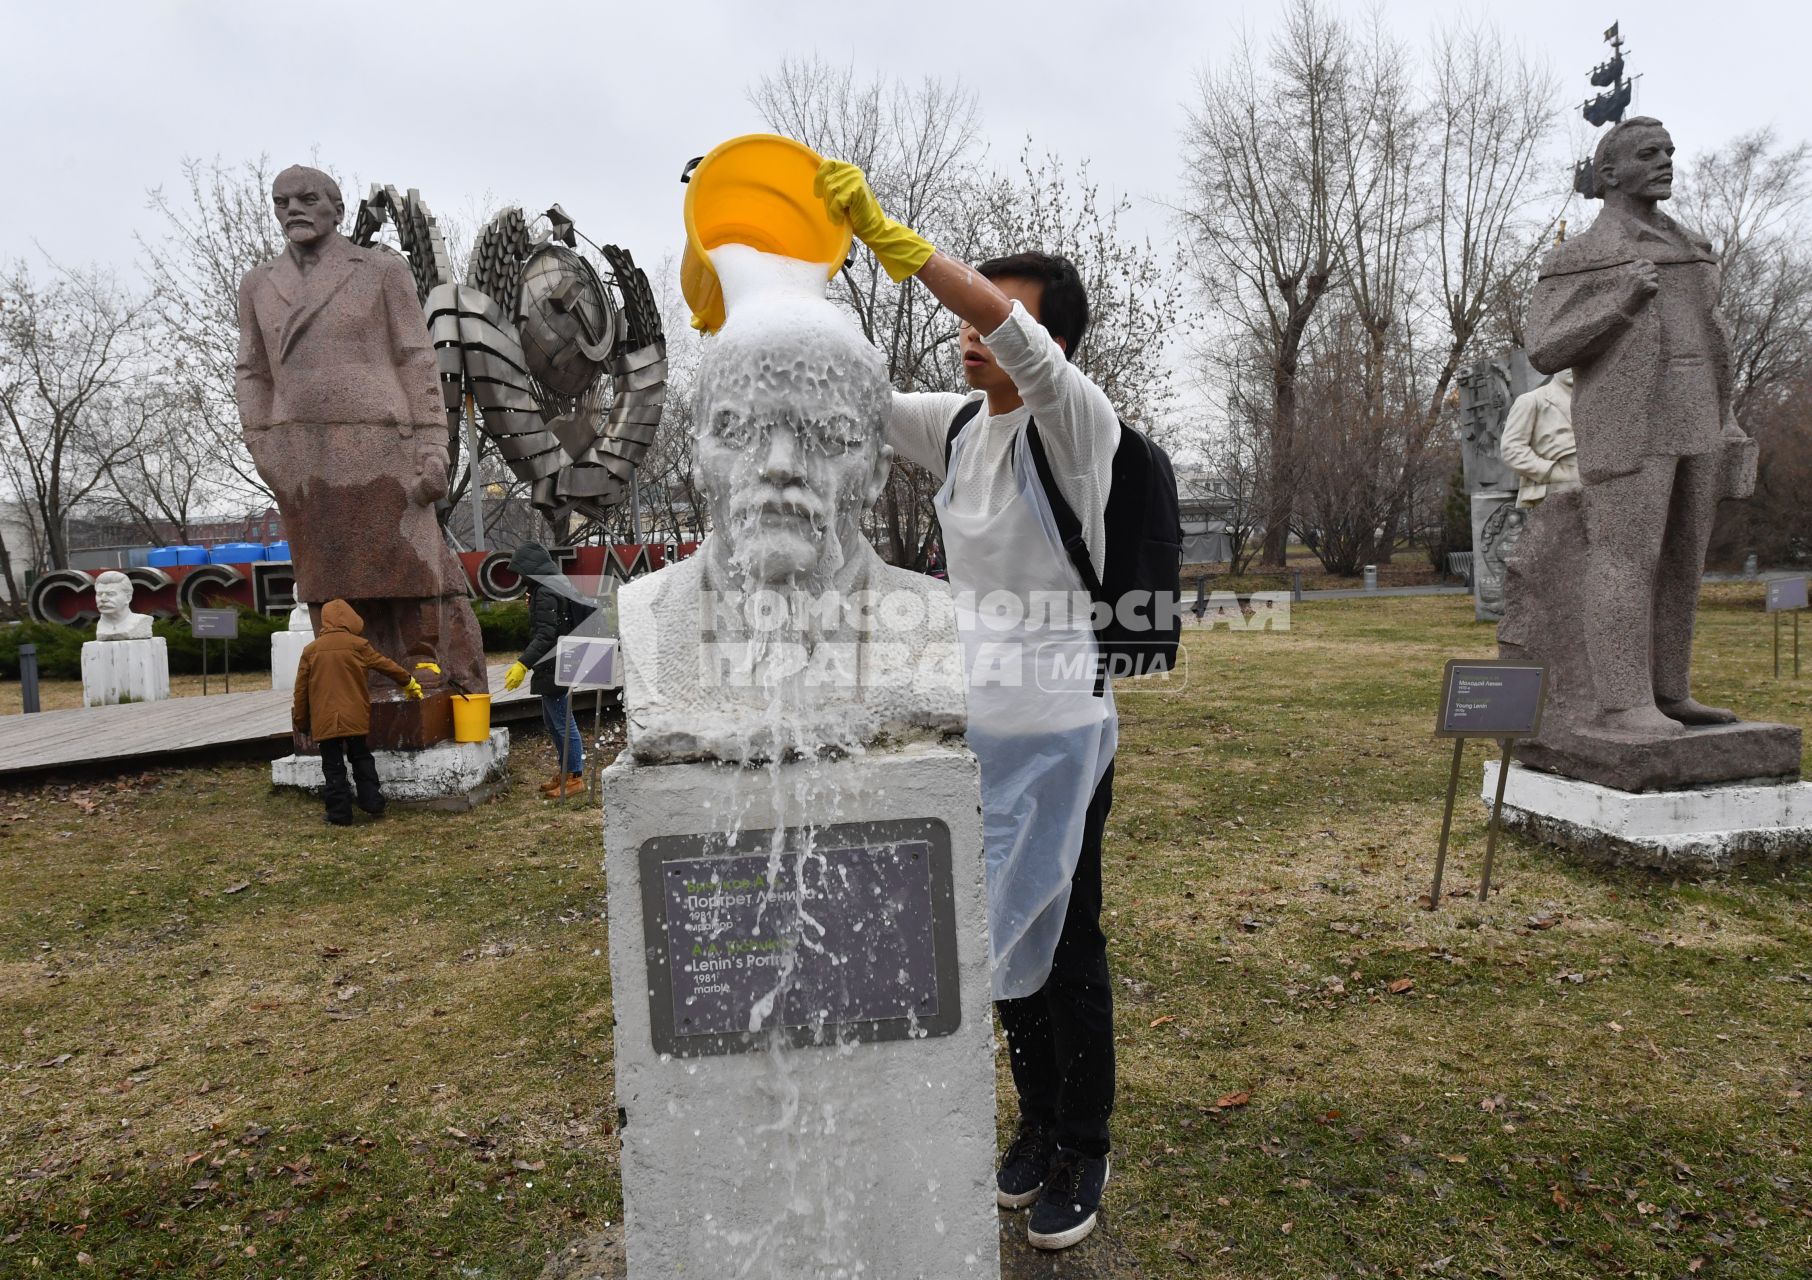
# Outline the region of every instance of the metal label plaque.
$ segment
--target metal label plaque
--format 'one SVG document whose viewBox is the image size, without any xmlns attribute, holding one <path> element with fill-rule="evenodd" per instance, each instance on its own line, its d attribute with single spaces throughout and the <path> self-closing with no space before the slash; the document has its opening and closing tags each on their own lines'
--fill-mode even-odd
<svg viewBox="0 0 1812 1280">
<path fill-rule="evenodd" d="M 940 820 L 905 820 L 799 829 L 742 832 L 736 836 L 658 836 L 639 850 L 653 1045 L 657 1052 L 682 1057 L 742 1052 L 764 1047 L 772 1035 L 793 1046 L 935 1037 L 952 1034 L 961 1024 L 949 831 Z"/>
<path fill-rule="evenodd" d="M 1547 667 L 1543 664 L 1503 660 L 1454 660 L 1446 664 L 1441 710 L 1436 730 L 1437 737 L 1477 737 L 1504 738 L 1533 736 L 1539 728 L 1545 692 Z"/>
<path fill-rule="evenodd" d="M 225 608 L 196 608 L 192 611 L 191 624 L 192 637 L 201 638 L 236 638 L 238 633 L 238 614 L 236 610 Z"/>
<path fill-rule="evenodd" d="M 1808 608 L 1808 577 L 1802 576 L 1770 580 L 1767 584 L 1766 611 L 1770 613 Z"/>
<path fill-rule="evenodd" d="M 616 665 L 617 640 L 613 639 L 568 635 L 557 640 L 555 677 L 557 684 L 575 691 L 617 688 L 622 684 Z"/>
</svg>

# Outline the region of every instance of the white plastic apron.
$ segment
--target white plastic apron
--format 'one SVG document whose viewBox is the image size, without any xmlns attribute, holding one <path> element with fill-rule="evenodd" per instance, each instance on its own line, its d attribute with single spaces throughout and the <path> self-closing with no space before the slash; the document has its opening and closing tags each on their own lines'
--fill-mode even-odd
<svg viewBox="0 0 1812 1280">
<path fill-rule="evenodd" d="M 979 760 L 995 998 L 1020 998 L 1040 991 L 1049 975 L 1080 855 L 1086 809 L 1117 744 L 1117 719 L 1111 690 L 1094 697 L 1092 673 L 1097 649 L 1086 608 L 1054 611 L 1033 606 L 1038 599 L 1085 599 L 1083 583 L 1063 547 L 1021 429 L 1012 449 L 1018 498 L 993 515 L 959 511 L 951 502 L 959 458 L 984 416 L 977 415 L 954 440 L 944 484 L 936 498 L 968 678 L 968 744 Z"/>
</svg>

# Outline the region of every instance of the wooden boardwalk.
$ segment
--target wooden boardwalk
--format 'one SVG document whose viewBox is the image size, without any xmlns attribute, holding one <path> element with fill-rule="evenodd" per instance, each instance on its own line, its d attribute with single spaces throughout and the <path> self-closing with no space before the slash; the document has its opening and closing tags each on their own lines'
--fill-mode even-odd
<svg viewBox="0 0 1812 1280">
<path fill-rule="evenodd" d="M 48 770 L 96 766 L 145 767 L 182 754 L 264 746 L 275 756 L 290 742 L 290 691 L 269 690 L 174 699 L 164 701 L 0 716 L 0 780 Z M 494 723 L 539 716 L 539 704 L 525 685 L 513 692 L 505 691 L 502 682 L 507 665 L 489 667 Z"/>
</svg>

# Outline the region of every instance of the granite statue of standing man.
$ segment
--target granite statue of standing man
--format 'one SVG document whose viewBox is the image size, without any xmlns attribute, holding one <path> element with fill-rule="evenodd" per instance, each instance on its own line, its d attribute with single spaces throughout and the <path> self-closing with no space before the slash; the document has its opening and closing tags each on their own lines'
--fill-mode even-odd
<svg viewBox="0 0 1812 1280">
<path fill-rule="evenodd" d="M 345 206 L 336 182 L 320 170 L 295 165 L 276 176 L 272 205 L 288 244 L 280 256 L 247 272 L 240 285 L 236 393 L 246 441 L 255 465 L 276 496 L 292 551 L 297 597 L 309 604 L 318 632 L 322 603 L 345 598 L 366 621 L 366 636 L 386 657 L 399 661 L 421 641 L 433 646 L 449 684 L 471 690 L 487 689 L 482 643 L 462 569 L 443 538 L 434 507 L 448 487 L 448 422 L 434 355 L 410 271 L 400 255 L 353 245 L 338 232 Z"/>
<path fill-rule="evenodd" d="M 1672 195 L 1674 143 L 1658 119 L 1634 116 L 1608 130 L 1593 155 L 1604 211 L 1583 234 L 1558 246 L 1543 262 L 1530 313 L 1531 363 L 1545 373 L 1574 368 L 1573 416 L 1587 536 L 1584 632 L 1600 728 L 1647 739 L 1682 734 L 1688 726 L 1730 724 L 1738 718 L 1730 711 L 1704 705 L 1692 698 L 1690 674 L 1695 614 L 1706 551 L 1719 499 L 1748 496 L 1754 484 L 1755 451 L 1731 413 L 1731 341 L 1717 307 L 1720 271 L 1710 242 L 1664 215 L 1657 206 Z"/>
</svg>

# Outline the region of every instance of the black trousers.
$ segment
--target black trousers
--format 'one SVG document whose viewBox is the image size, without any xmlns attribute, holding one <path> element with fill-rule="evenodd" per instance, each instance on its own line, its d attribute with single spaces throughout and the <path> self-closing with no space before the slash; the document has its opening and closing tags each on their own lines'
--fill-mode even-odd
<svg viewBox="0 0 1812 1280">
<path fill-rule="evenodd" d="M 1023 998 L 995 1002 L 1005 1035 L 1022 1119 L 1054 1128 L 1060 1144 L 1091 1157 L 1106 1155 L 1110 1147 L 1108 1123 L 1114 1102 L 1115 1070 L 1111 988 L 1105 936 L 1101 928 L 1101 848 L 1105 822 L 1112 803 L 1113 764 L 1111 760 L 1086 812 L 1081 854 L 1050 975 L 1040 992 Z"/>
<path fill-rule="evenodd" d="M 324 797 L 328 818 L 336 820 L 350 820 L 355 791 L 358 806 L 368 813 L 381 812 L 385 805 L 378 779 L 374 758 L 363 736 L 322 739 L 319 746 L 325 780 Z M 351 783 L 347 776 L 347 764 L 351 766 Z"/>
</svg>

